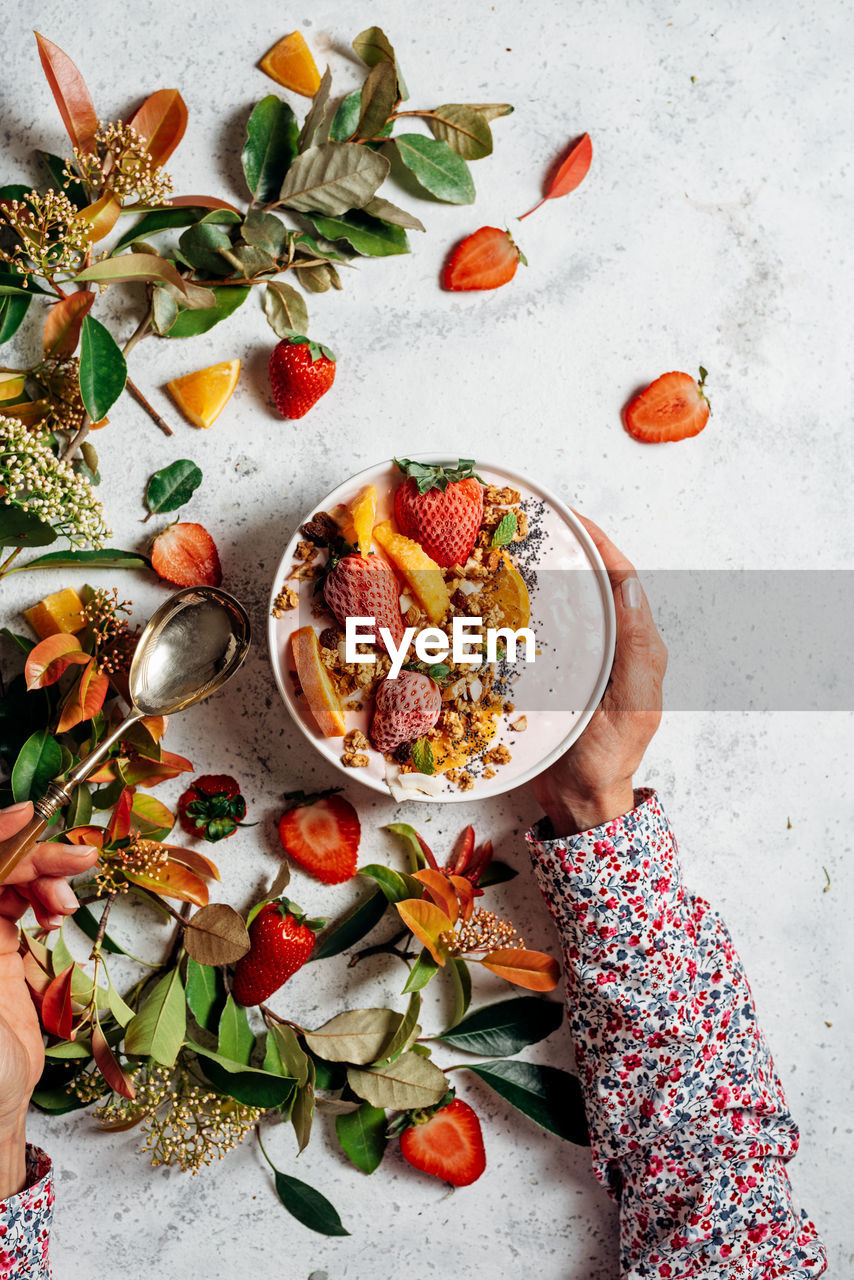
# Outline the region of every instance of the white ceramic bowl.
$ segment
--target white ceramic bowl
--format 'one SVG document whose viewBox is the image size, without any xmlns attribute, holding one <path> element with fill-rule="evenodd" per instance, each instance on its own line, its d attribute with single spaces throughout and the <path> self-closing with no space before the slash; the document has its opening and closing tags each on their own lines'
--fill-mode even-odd
<svg viewBox="0 0 854 1280">
<path fill-rule="evenodd" d="M 495 777 L 483 778 L 475 765 L 474 788 L 464 792 L 440 775 L 424 784 L 432 787 L 436 794 L 413 792 L 411 798 L 421 801 L 467 801 L 495 796 L 528 782 L 563 754 L 583 731 L 603 694 L 613 662 L 616 626 L 612 592 L 598 551 L 578 518 L 550 491 L 504 467 L 478 460 L 476 470 L 486 483 L 518 490 L 536 536 L 520 552 L 522 572 L 530 581 L 531 623 L 538 641 L 538 661 L 527 669 L 509 696 L 516 702 L 512 716 L 503 717 L 490 747 L 505 742 L 513 759 L 495 769 Z M 311 745 L 349 778 L 388 796 L 390 791 L 385 760 L 371 749 L 369 766 L 352 769 L 341 764 L 342 739 L 322 737 L 303 698 L 294 696 L 290 639 L 294 631 L 310 619 L 309 605 L 314 585 L 311 580 L 288 584 L 299 589 L 300 605 L 275 619 L 271 608 L 293 565 L 296 545 L 302 536 L 298 527 L 283 552 L 272 586 L 268 626 L 270 654 L 275 680 L 287 709 Z M 403 477 L 390 459 L 350 477 L 307 512 L 300 525 L 317 513 L 351 501 L 368 483 L 377 485 L 379 520 L 391 516 L 394 492 Z M 347 713 L 347 726 L 368 733 L 369 709 Z M 438 459 L 430 455 L 417 455 L 417 461 L 455 465 L 456 459 Z M 525 732 L 515 732 L 509 725 L 523 713 L 528 720 Z M 318 632 L 325 623 L 311 617 Z"/>
</svg>

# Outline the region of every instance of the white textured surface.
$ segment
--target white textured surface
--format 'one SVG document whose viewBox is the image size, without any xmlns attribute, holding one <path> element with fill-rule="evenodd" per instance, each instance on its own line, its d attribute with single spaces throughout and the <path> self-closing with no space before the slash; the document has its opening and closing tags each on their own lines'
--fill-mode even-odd
<svg viewBox="0 0 854 1280">
<path fill-rule="evenodd" d="M 133 375 L 177 426 L 170 442 L 125 398 L 98 442 L 116 546 L 142 542 L 140 494 L 150 470 L 192 454 L 207 477 L 186 515 L 209 526 L 221 550 L 227 584 L 253 608 L 259 642 L 246 669 L 222 699 L 174 724 L 171 747 L 188 751 L 199 769 L 231 770 L 244 781 L 252 817 L 265 819 L 221 849 L 224 896 L 240 902 L 277 867 L 272 819 L 282 789 L 332 781 L 287 721 L 267 670 L 263 641 L 268 580 L 296 516 L 346 475 L 384 455 L 421 449 L 504 456 L 595 516 L 641 567 L 851 567 L 854 555 L 850 413 L 851 5 L 588 2 L 561 0 L 404 6 L 381 0 L 356 12 L 341 0 L 289 9 L 265 0 L 242 6 L 25 3 L 4 16 L 4 181 L 33 178 L 32 148 L 64 149 L 61 126 L 38 66 L 30 29 L 35 25 L 77 58 L 104 116 L 126 115 L 146 91 L 178 85 L 190 105 L 191 127 L 171 166 L 180 191 L 240 195 L 239 154 L 247 108 L 272 87 L 252 65 L 279 34 L 298 26 L 329 56 L 339 92 L 357 83 L 346 45 L 361 26 L 381 22 L 397 46 L 414 101 L 510 100 L 518 111 L 495 125 L 496 155 L 475 165 L 478 205 L 460 210 L 402 198 L 429 226 L 411 258 L 366 263 L 346 276 L 344 293 L 309 299 L 313 331 L 339 353 L 336 387 L 301 426 L 285 425 L 270 412 L 264 373 L 271 337 L 253 299 L 230 322 L 189 344 L 144 343 L 133 355 Z M 366 1280 L 391 1274 L 523 1277 L 534 1261 L 540 1280 L 613 1280 L 615 1209 L 591 1182 L 585 1154 L 543 1134 L 468 1079 L 462 1087 L 484 1116 L 490 1170 L 474 1188 L 450 1196 L 391 1156 L 368 1184 L 319 1133 L 295 1171 L 331 1196 L 354 1235 L 338 1242 L 309 1234 L 278 1208 L 258 1153 L 251 1142 L 196 1180 L 146 1167 L 132 1134 L 98 1136 L 86 1118 L 33 1119 L 32 1133 L 56 1158 L 58 1197 L 54 1258 L 60 1280 L 107 1272 L 115 1280 L 164 1275 L 303 1277 L 320 1267 L 334 1280 Z M 829 1243 L 832 1275 L 850 1270 L 851 1069 L 851 719 L 846 715 L 673 714 L 665 718 L 642 775 L 659 786 L 680 838 L 689 881 L 722 908 L 740 948 L 803 1138 L 792 1181 Z M 566 139 L 587 128 L 595 141 L 594 170 L 581 190 L 521 225 L 518 236 L 532 266 L 496 295 L 452 297 L 437 290 L 437 272 L 451 242 L 484 223 L 502 225 L 535 202 L 542 173 Z M 677 447 L 642 450 L 622 432 L 618 410 L 634 387 L 670 367 L 693 369 L 701 361 L 710 369 L 715 415 L 702 437 Z M 468 818 L 524 871 L 503 896 L 533 945 L 554 945 L 519 843 L 536 807 L 524 793 L 484 806 L 404 810 L 441 845 Z M 168 377 L 236 354 L 246 361 L 235 399 L 210 433 L 197 434 L 179 420 L 161 391 Z M 363 1000 L 364 982 L 330 961 L 328 986 L 296 979 L 289 998 L 307 1018 Z M 403 812 L 354 789 L 365 827 L 364 858 L 385 859 L 388 841 L 377 829 Z M 61 581 L 21 576 L 2 588 L 8 615 Z M 294 897 L 331 915 L 350 898 L 295 877 Z M 156 586 L 127 585 L 141 614 L 163 596 Z M 555 1064 L 568 1052 L 564 1031 L 538 1050 Z M 291 1136 L 278 1130 L 270 1146 L 290 1170 Z M 390 974 L 380 990 L 393 996 L 400 975 Z"/>
</svg>

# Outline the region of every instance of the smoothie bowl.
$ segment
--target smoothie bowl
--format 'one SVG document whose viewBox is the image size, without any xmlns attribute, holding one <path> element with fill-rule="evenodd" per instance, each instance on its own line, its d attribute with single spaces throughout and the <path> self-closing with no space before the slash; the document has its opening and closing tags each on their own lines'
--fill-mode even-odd
<svg viewBox="0 0 854 1280">
<path fill-rule="evenodd" d="M 278 565 L 270 599 L 269 638 L 274 676 L 287 709 L 316 750 L 351 777 L 394 799 L 459 801 L 498 795 L 526 782 L 559 757 L 584 729 L 603 693 L 613 660 L 615 621 L 611 590 L 598 553 L 579 520 L 555 497 L 535 483 L 493 463 L 420 457 L 382 462 L 350 478 L 319 502 L 291 538 Z"/>
</svg>

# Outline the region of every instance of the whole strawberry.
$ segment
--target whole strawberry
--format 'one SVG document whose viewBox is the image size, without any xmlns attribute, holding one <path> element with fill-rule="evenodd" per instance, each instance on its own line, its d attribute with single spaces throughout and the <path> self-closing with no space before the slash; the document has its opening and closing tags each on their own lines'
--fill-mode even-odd
<svg viewBox="0 0 854 1280">
<path fill-rule="evenodd" d="M 402 669 L 397 677 L 384 679 L 377 689 L 374 713 L 369 732 L 372 743 L 379 752 L 388 753 L 401 744 L 419 738 L 436 724 L 442 709 L 441 691 L 435 681 L 426 674 Z"/>
<path fill-rule="evenodd" d="M 219 586 L 222 581 L 222 572 L 216 545 L 207 530 L 198 523 L 179 522 L 169 526 L 154 539 L 151 550 L 152 567 L 159 577 L 175 585 L 186 587 L 202 585 Z"/>
<path fill-rule="evenodd" d="M 451 1102 L 432 1111 L 413 1113 L 413 1124 L 401 1134 L 400 1143 L 401 1154 L 413 1167 L 457 1186 L 469 1185 L 478 1179 L 485 1170 L 486 1159 L 480 1121 L 470 1105 L 455 1097 Z"/>
<path fill-rule="evenodd" d="M 315 931 L 324 924 L 319 920 L 307 921 L 301 910 L 285 898 L 264 904 L 249 928 L 250 949 L 235 965 L 231 992 L 239 1003 L 246 1006 L 256 1005 L 263 1002 L 306 963 L 315 946 Z"/>
<path fill-rule="evenodd" d="M 304 416 L 331 387 L 335 377 L 335 356 L 327 347 L 311 342 L 307 338 L 297 336 L 281 340 L 271 353 L 269 369 L 272 392 L 277 409 L 284 418 L 298 419 Z"/>
<path fill-rule="evenodd" d="M 193 836 L 200 836 L 211 843 L 234 835 L 246 814 L 246 804 L 236 780 L 229 775 L 200 775 L 181 795 L 178 802 L 178 819 L 183 830 Z"/>
<path fill-rule="evenodd" d="M 483 516 L 483 488 L 475 473 L 473 460 L 463 458 L 452 468 L 424 464 L 406 459 L 395 459 L 396 464 L 407 478 L 395 493 L 395 518 L 400 532 L 419 543 L 425 552 L 441 567 L 465 563 L 474 546 Z"/>
<path fill-rule="evenodd" d="M 402 640 L 404 628 L 399 599 L 400 590 L 394 574 L 388 564 L 373 554 L 364 559 L 357 551 L 338 558 L 333 552 L 330 559 L 332 566 L 325 579 L 323 590 L 326 602 L 339 623 L 345 627 L 347 617 L 372 617 L 379 644 L 385 647 L 379 635 L 379 627 L 387 627 L 397 647 Z"/>
</svg>

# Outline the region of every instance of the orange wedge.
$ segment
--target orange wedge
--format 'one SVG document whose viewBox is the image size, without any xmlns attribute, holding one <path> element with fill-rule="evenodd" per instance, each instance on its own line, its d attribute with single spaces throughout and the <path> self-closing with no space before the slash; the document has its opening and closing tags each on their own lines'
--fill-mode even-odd
<svg viewBox="0 0 854 1280">
<path fill-rule="evenodd" d="M 313 627 L 307 624 L 292 635 L 292 649 L 298 679 L 309 707 L 324 737 L 342 737 L 346 731 L 345 716 L 339 696 L 321 659 L 318 639 Z"/>
<path fill-rule="evenodd" d="M 352 543 L 358 547 L 363 558 L 367 558 L 370 552 L 372 534 L 376 513 L 377 490 L 375 485 L 370 485 L 364 488 L 349 507 L 349 528 L 352 534 Z"/>
<path fill-rule="evenodd" d="M 492 582 L 487 588 L 485 593 L 490 603 L 496 606 L 500 615 L 498 625 L 516 630 L 527 626 L 530 620 L 530 598 L 526 584 L 507 554 L 504 550 L 501 554 L 501 564 Z"/>
<path fill-rule="evenodd" d="M 462 738 L 454 739 L 444 732 L 431 740 L 435 770 L 440 773 L 452 768 L 464 767 L 473 757 L 486 749 L 495 735 L 498 725 L 497 713 L 500 709 L 499 701 L 473 706 L 471 712 L 465 716 L 465 732 Z"/>
<path fill-rule="evenodd" d="M 417 542 L 397 532 L 391 521 L 384 521 L 374 527 L 373 536 L 395 568 L 401 573 L 432 623 L 437 624 L 442 621 L 450 605 L 450 597 L 439 567 Z"/>
<path fill-rule="evenodd" d="M 221 413 L 234 391 L 240 374 L 241 364 L 239 358 L 216 364 L 180 377 L 167 383 L 167 389 L 186 418 L 194 425 L 201 428 L 209 428 Z"/>
<path fill-rule="evenodd" d="M 29 624 L 39 637 L 43 639 L 58 633 L 75 634 L 83 629 L 87 624 L 82 612 L 83 604 L 78 592 L 72 588 L 66 588 L 48 596 L 23 613 Z"/>
<path fill-rule="evenodd" d="M 321 77 L 316 64 L 301 32 L 295 30 L 277 42 L 262 59 L 260 65 L 261 69 L 276 82 L 288 89 L 308 97 L 313 97 L 319 88 Z"/>
</svg>

